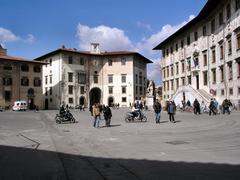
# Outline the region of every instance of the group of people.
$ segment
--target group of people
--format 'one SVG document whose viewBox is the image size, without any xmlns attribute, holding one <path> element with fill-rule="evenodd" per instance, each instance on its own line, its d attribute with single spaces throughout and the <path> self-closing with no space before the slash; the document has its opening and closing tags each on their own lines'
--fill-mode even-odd
<svg viewBox="0 0 240 180">
<path fill-rule="evenodd" d="M 112 114 L 110 107 L 107 105 L 102 105 L 98 103 L 94 103 L 94 105 L 90 107 L 90 110 L 92 115 L 94 119 L 93 127 L 98 128 L 100 127 L 101 115 L 103 112 L 103 116 L 105 120 L 105 123 L 106 127 L 110 127 L 111 120 Z"/>
<path fill-rule="evenodd" d="M 174 101 L 170 101 L 168 102 L 167 103 L 166 110 L 167 110 L 169 117 L 170 122 L 171 122 L 175 123 L 176 121 L 175 120 L 175 116 L 174 118 L 176 111 L 176 105 Z M 156 101 L 153 106 L 153 107 L 155 114 L 155 120 L 158 125 L 160 122 L 162 107 L 161 103 L 157 100 Z"/>
</svg>

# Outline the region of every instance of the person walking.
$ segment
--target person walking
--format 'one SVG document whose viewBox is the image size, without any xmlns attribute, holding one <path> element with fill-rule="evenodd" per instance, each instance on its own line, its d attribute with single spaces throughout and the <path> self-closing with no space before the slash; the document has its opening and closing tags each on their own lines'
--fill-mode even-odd
<svg viewBox="0 0 240 180">
<path fill-rule="evenodd" d="M 111 120 L 112 114 L 112 113 L 110 108 L 107 104 L 103 110 L 104 118 L 106 123 L 106 127 L 110 127 Z"/>
<path fill-rule="evenodd" d="M 168 105 L 167 111 L 168 109 L 169 118 L 170 122 L 176 123 L 174 122 L 176 122 L 174 117 L 176 110 L 176 106 L 174 102 L 172 101 L 170 101 Z"/>
<path fill-rule="evenodd" d="M 200 105 L 199 101 L 195 98 L 194 103 L 193 101 L 194 110 L 194 114 L 201 114 L 200 109 Z"/>
<path fill-rule="evenodd" d="M 100 105 L 97 103 L 95 103 L 92 108 L 93 115 L 94 119 L 94 122 L 93 127 L 98 128 L 99 128 L 100 120 Z"/>
<path fill-rule="evenodd" d="M 213 115 L 216 115 L 216 113 L 214 101 L 215 100 L 211 99 L 209 107 L 209 115 L 210 117 L 213 112 Z"/>
<path fill-rule="evenodd" d="M 153 109 L 154 107 L 155 115 L 155 120 L 157 124 L 160 123 L 160 119 L 161 113 L 162 108 L 160 102 L 157 100 L 154 104 Z"/>
</svg>

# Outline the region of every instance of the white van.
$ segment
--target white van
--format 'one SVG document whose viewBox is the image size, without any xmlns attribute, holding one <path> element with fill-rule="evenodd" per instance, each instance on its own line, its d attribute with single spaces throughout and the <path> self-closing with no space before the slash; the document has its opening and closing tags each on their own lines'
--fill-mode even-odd
<svg viewBox="0 0 240 180">
<path fill-rule="evenodd" d="M 15 101 L 13 106 L 12 109 L 14 111 L 23 111 L 21 110 L 26 111 L 28 107 L 28 105 L 26 101 L 25 101 Z"/>
</svg>

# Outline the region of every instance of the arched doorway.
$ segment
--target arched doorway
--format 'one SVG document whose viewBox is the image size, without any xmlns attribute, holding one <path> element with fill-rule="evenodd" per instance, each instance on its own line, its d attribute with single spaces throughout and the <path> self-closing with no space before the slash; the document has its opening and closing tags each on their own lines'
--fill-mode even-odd
<svg viewBox="0 0 240 180">
<path fill-rule="evenodd" d="M 28 98 L 28 105 L 30 110 L 33 110 L 34 108 L 34 96 L 35 98 L 34 94 L 34 90 L 35 89 L 32 88 L 28 89 L 28 96 L 27 94 Z"/>
<path fill-rule="evenodd" d="M 85 100 L 84 96 L 81 96 L 79 99 L 79 105 L 85 105 Z"/>
<path fill-rule="evenodd" d="M 101 90 L 99 88 L 95 87 L 94 89 L 93 87 L 89 93 L 90 101 L 90 106 L 91 106 L 95 103 L 100 103 L 101 99 Z"/>
<path fill-rule="evenodd" d="M 114 103 L 114 99 L 111 95 L 109 98 L 108 96 L 108 105 L 109 107 L 113 107 Z"/>
</svg>

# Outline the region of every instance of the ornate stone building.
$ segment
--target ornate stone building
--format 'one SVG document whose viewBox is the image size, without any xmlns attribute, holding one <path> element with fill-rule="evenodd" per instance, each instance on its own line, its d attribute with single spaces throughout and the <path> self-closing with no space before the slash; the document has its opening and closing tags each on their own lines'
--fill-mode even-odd
<svg viewBox="0 0 240 180">
<path fill-rule="evenodd" d="M 43 107 L 42 98 L 42 83 L 41 85 L 42 79 L 42 67 L 45 63 L 34 61 L 28 60 L 21 58 L 9 56 L 7 54 L 7 50 L 0 45 L 0 107 L 11 108 L 14 103 L 14 101 L 19 100 L 26 100 L 28 103 L 29 109 L 33 109 L 34 104 L 38 106 L 40 109 Z"/>
<path fill-rule="evenodd" d="M 178 105 L 183 100 L 190 100 L 191 102 L 196 98 L 200 101 L 209 102 L 210 98 L 214 97 L 221 103 L 226 97 L 236 104 L 239 104 L 240 96 L 240 11 L 240 0 L 208 0 L 208 1 L 199 14 L 192 20 L 172 35 L 155 47 L 154 50 L 162 50 L 162 71 L 163 93 L 163 100 L 174 99 Z"/>
<path fill-rule="evenodd" d="M 147 63 L 152 63 L 151 61 L 140 54 L 136 52 L 120 51 L 116 52 L 101 52 L 97 43 L 91 43 L 91 51 L 79 51 L 76 49 L 68 49 L 64 47 L 48 53 L 35 59 L 37 61 L 41 61 L 49 64 L 43 67 L 43 91 L 45 95 L 44 101 L 45 109 L 55 109 L 59 108 L 60 104 L 64 103 L 74 107 L 78 105 L 83 105 L 87 107 L 98 101 L 103 104 L 110 105 L 118 103 L 122 107 L 127 106 L 135 100 L 140 100 L 142 96 L 145 96 L 146 87 Z"/>
</svg>

